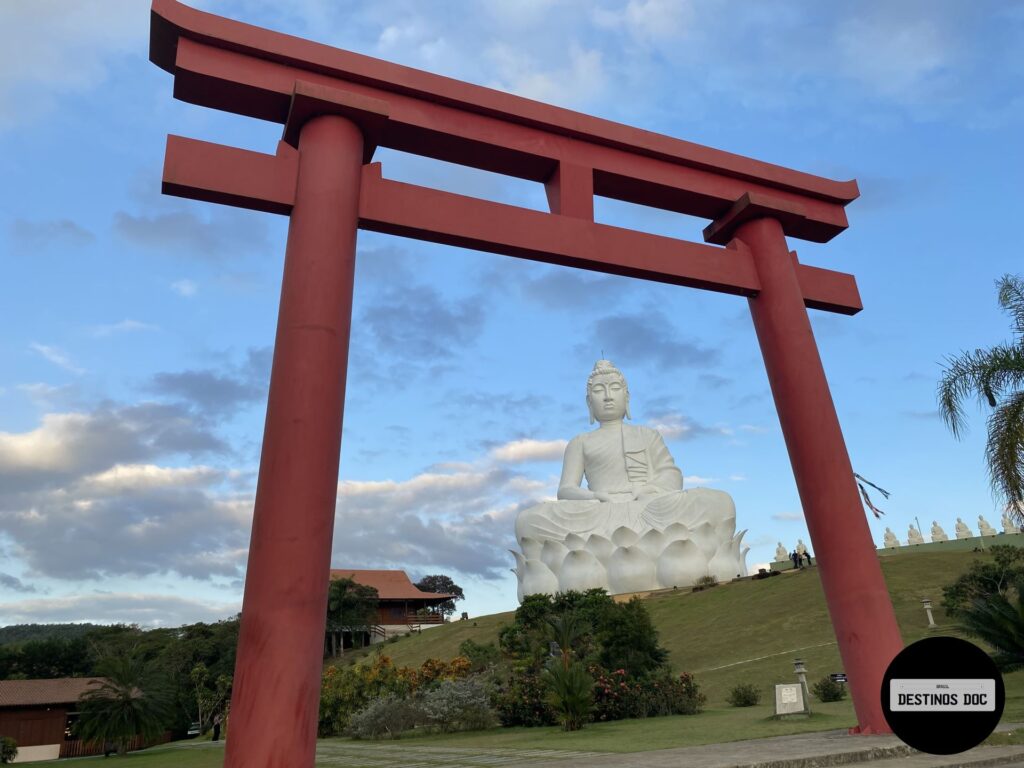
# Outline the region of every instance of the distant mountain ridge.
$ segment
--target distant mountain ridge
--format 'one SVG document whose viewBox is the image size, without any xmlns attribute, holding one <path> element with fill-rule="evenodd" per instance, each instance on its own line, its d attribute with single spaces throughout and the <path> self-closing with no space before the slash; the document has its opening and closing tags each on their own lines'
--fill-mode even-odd
<svg viewBox="0 0 1024 768">
<path fill-rule="evenodd" d="M 30 641 L 54 639 L 73 639 L 83 636 L 92 630 L 102 627 L 103 625 L 83 623 L 36 624 L 22 624 L 0 627 L 0 646 L 25 643 Z"/>
</svg>

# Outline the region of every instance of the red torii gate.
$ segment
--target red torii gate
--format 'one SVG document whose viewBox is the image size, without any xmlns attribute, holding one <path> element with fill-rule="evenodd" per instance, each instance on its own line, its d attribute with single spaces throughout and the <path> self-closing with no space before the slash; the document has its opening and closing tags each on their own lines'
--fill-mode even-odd
<svg viewBox="0 0 1024 768">
<path fill-rule="evenodd" d="M 848 226 L 844 206 L 859 196 L 856 181 L 837 182 L 221 18 L 169 0 L 153 0 L 150 59 L 174 76 L 174 96 L 187 102 L 284 124 L 283 138 L 273 156 L 169 135 L 163 178 L 164 193 L 290 216 L 281 299 L 245 589 L 226 766 L 313 766 L 327 587 L 334 519 L 351 314 L 356 235 L 359 228 L 524 258 L 747 297 L 785 438 L 861 732 L 889 732 L 879 701 L 883 672 L 902 644 L 805 307 L 853 315 L 862 308 L 855 280 L 850 275 L 800 264 L 785 236 L 825 243 Z M 383 179 L 379 163 L 370 163 L 378 145 L 545 184 L 550 214 Z M 593 222 L 594 194 L 709 219 L 703 245 Z"/>
</svg>

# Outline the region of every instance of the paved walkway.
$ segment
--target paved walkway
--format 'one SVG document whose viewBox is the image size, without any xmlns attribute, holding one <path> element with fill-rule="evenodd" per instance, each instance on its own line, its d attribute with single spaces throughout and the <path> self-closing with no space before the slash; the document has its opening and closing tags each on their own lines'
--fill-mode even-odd
<svg viewBox="0 0 1024 768">
<path fill-rule="evenodd" d="M 326 740 L 317 743 L 317 766 L 339 766 L 346 768 L 484 768 L 521 765 L 525 768 L 820 768 L 857 764 L 879 768 L 985 768 L 989 766 L 1024 767 L 1024 745 L 984 746 L 953 756 L 935 756 L 916 752 L 893 736 L 850 736 L 843 730 L 829 731 L 643 752 L 611 753 L 540 749 L 482 748 L 417 745 L 416 740 L 361 742 Z M 204 749 L 221 745 L 208 742 L 187 742 L 169 748 Z M 1010 730 L 1018 724 L 1004 724 L 998 730 Z"/>
</svg>

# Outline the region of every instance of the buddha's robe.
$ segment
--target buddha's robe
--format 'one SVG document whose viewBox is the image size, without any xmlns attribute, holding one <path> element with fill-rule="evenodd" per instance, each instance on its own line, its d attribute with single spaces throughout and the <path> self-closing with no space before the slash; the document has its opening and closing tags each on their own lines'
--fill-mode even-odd
<svg viewBox="0 0 1024 768">
<path fill-rule="evenodd" d="M 521 543 L 523 539 L 563 541 L 568 534 L 586 535 L 597 534 L 610 539 L 613 532 L 623 526 L 639 534 L 651 529 L 662 530 L 676 521 L 691 527 L 707 521 L 717 528 L 719 524 L 736 517 L 731 497 L 722 492 L 703 488 L 683 491 L 683 478 L 660 434 L 649 427 L 621 424 L 578 435 L 570 441 L 565 451 L 560 488 L 579 487 L 584 477 L 591 491 L 611 494 L 611 501 L 587 500 L 561 500 L 543 503 L 519 513 L 515 526 L 516 538 Z"/>
</svg>

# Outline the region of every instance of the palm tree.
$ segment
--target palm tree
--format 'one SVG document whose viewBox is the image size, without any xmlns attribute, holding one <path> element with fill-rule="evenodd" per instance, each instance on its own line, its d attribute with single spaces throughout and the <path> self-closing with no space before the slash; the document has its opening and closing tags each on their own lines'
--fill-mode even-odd
<svg viewBox="0 0 1024 768">
<path fill-rule="evenodd" d="M 958 612 L 961 627 L 967 634 L 977 637 L 993 648 L 992 658 L 1001 671 L 1008 672 L 1024 667 L 1024 600 L 1018 590 L 1012 601 L 1004 594 L 998 593 L 989 596 L 984 599 L 975 599 L 969 605 Z"/>
<path fill-rule="evenodd" d="M 128 652 L 105 657 L 97 663 L 96 670 L 98 676 L 96 684 L 80 698 L 80 717 L 76 725 L 77 734 L 82 740 L 115 744 L 119 755 L 125 754 L 129 742 L 138 734 L 145 740 L 155 739 L 163 732 L 170 714 L 168 685 L 161 675 L 133 649 Z"/>
<path fill-rule="evenodd" d="M 941 415 L 955 437 L 960 439 L 967 429 L 962 402 L 972 394 L 992 409 L 988 419 L 986 457 L 992 489 L 1008 503 L 1007 513 L 1024 523 L 1024 278 L 1005 274 L 997 283 L 999 305 L 1010 315 L 1015 338 L 1013 342 L 963 353 L 948 361 L 937 392 Z"/>
</svg>

